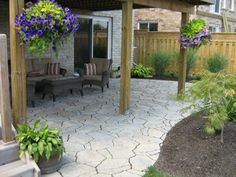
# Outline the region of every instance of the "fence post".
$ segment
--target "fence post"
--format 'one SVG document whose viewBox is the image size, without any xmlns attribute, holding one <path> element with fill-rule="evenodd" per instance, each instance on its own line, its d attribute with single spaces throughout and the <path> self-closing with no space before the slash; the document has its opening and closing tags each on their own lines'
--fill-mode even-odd
<svg viewBox="0 0 236 177">
<path fill-rule="evenodd" d="M 7 47 L 7 42 L 6 35 L 2 34 L 0 34 L 0 111 L 2 130 L 2 138 L 5 143 L 9 142 L 13 140 L 13 135 L 11 125 L 12 127 L 12 118 L 10 104 L 9 82 L 8 66 Z"/>
</svg>

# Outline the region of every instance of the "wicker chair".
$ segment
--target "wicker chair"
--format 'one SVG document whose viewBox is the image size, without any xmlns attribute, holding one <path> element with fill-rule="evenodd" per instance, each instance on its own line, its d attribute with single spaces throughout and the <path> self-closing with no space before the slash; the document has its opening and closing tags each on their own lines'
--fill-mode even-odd
<svg viewBox="0 0 236 177">
<path fill-rule="evenodd" d="M 90 88 L 92 85 L 96 85 L 100 87 L 101 87 L 102 93 L 104 90 L 104 86 L 106 85 L 108 89 L 109 87 L 109 79 L 111 71 L 112 60 L 111 59 L 97 58 L 93 58 L 90 63 L 95 63 L 96 67 L 96 75 L 87 75 L 83 74 L 85 73 L 84 71 L 82 72 L 83 78 L 84 79 L 82 84 L 83 86 L 88 85 L 90 85 Z"/>
</svg>

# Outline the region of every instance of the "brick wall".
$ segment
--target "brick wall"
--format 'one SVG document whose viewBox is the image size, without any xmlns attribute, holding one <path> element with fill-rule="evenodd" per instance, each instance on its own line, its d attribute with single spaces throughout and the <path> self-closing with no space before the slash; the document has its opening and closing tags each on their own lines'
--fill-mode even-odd
<svg viewBox="0 0 236 177">
<path fill-rule="evenodd" d="M 179 30 L 181 22 L 181 14 L 178 12 L 156 8 L 151 8 L 147 9 L 143 9 L 135 10 L 135 29 L 139 28 L 138 27 L 138 22 L 141 21 L 154 21 L 158 22 L 159 27 L 159 31 L 167 32 L 170 31 L 174 31 L 172 32 L 179 31 Z M 220 28 L 220 31 L 223 31 L 223 28 L 222 19 L 198 15 L 192 15 L 191 18 L 202 18 L 206 20 L 211 26 Z M 226 8 L 221 8 L 220 13 L 226 13 L 228 17 L 230 17 L 235 18 L 235 21 L 236 21 L 236 1 L 234 2 L 235 4 L 234 6 L 235 10 L 233 11 L 232 12 L 229 8 L 230 4 L 229 6 L 230 1 L 226 0 Z M 210 12 L 210 7 L 208 6 L 199 6 L 198 9 L 202 11 L 209 12 Z M 231 27 L 231 31 L 232 31 L 236 30 L 236 22 L 229 22 L 229 23 Z M 220 7 L 223 7 L 222 3 Z M 220 2 L 223 3 L 223 1 Z"/>
<path fill-rule="evenodd" d="M 163 9 L 155 8 L 147 8 L 149 9 L 144 9 L 134 10 L 134 28 L 137 29 L 139 20 L 140 21 L 153 21 L 158 22 L 158 30 L 161 31 L 169 32 L 172 31 L 179 31 L 179 30 L 181 23 L 181 13 Z"/>
</svg>

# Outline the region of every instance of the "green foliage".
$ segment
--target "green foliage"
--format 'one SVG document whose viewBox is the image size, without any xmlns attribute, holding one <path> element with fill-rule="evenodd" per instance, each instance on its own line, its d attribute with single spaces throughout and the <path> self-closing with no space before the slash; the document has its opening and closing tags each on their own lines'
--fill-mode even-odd
<svg viewBox="0 0 236 177">
<path fill-rule="evenodd" d="M 187 62 L 186 73 L 186 77 L 189 77 L 190 70 L 193 68 L 198 58 L 197 52 L 198 51 L 193 48 L 188 48 L 187 51 Z M 176 52 L 175 54 L 175 58 L 179 59 L 178 60 L 180 59 L 180 55 L 179 52 Z"/>
<path fill-rule="evenodd" d="M 143 78 L 148 76 L 152 74 L 153 73 L 152 68 L 146 67 L 141 64 L 137 65 L 131 68 L 131 76 L 134 77 Z"/>
<path fill-rule="evenodd" d="M 224 56 L 220 54 L 215 54 L 211 56 L 206 59 L 207 61 L 207 69 L 211 72 L 216 73 L 224 69 L 226 66 L 228 62 L 227 58 Z"/>
<path fill-rule="evenodd" d="M 180 32 L 186 36 L 187 37 L 191 37 L 196 36 L 197 33 L 201 31 L 203 27 L 207 25 L 207 24 L 204 19 L 198 18 L 200 19 L 194 19 L 192 20 L 186 25 L 180 29 Z"/>
<path fill-rule="evenodd" d="M 195 64 L 198 57 L 196 50 L 192 49 L 194 48 L 189 48 L 187 51 L 187 62 L 186 75 L 188 78 L 190 70 L 194 67 Z"/>
<path fill-rule="evenodd" d="M 145 173 L 143 177 L 170 177 L 172 176 L 165 175 L 158 171 L 154 166 L 150 166 L 150 168 L 149 166 Z"/>
<path fill-rule="evenodd" d="M 56 155 L 57 155 L 60 159 L 64 149 L 63 141 L 61 136 L 59 136 L 59 130 L 55 129 L 50 129 L 46 124 L 42 125 L 38 124 L 41 122 L 39 120 L 35 120 L 33 128 L 28 125 L 29 124 L 24 124 L 18 125 L 16 138 L 17 140 L 20 145 L 20 148 L 19 153 L 21 158 L 27 150 L 30 155 L 31 155 L 36 162 L 38 162 L 39 161 L 41 157 L 46 157 L 48 160 L 51 156 Z"/>
<path fill-rule="evenodd" d="M 200 81 L 197 81 L 190 87 L 188 95 L 193 104 L 188 109 L 194 109 L 195 112 L 202 111 L 206 115 L 207 121 L 205 127 L 205 131 L 210 134 L 216 133 L 215 131 L 223 128 L 225 120 L 227 120 L 229 116 L 230 110 L 236 110 L 228 107 L 236 102 L 235 88 L 236 82 L 236 76 L 230 75 L 225 75 L 221 73 L 206 73 L 201 79 Z"/>
<path fill-rule="evenodd" d="M 156 75 L 161 76 L 163 76 L 167 67 L 169 66 L 172 60 L 171 55 L 169 52 L 162 50 L 158 50 L 160 51 L 157 51 L 150 55 L 149 60 L 150 60 L 153 67 L 155 71 Z"/>
</svg>

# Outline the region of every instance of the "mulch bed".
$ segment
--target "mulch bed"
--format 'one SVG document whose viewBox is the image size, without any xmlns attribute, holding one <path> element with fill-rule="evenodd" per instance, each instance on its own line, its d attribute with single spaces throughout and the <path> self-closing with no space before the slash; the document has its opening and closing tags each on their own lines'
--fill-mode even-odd
<svg viewBox="0 0 236 177">
<path fill-rule="evenodd" d="M 236 123 L 231 122 L 227 122 L 225 126 L 224 135 L 224 141 L 223 145 L 220 141 L 220 135 L 206 135 L 203 131 L 203 126 L 205 123 L 205 119 L 199 114 L 197 115 L 192 115 L 186 118 L 180 122 L 174 127 L 170 131 L 167 136 L 162 146 L 160 155 L 155 165 L 160 171 L 166 172 L 172 175 L 180 177 L 236 177 Z"/>
</svg>

